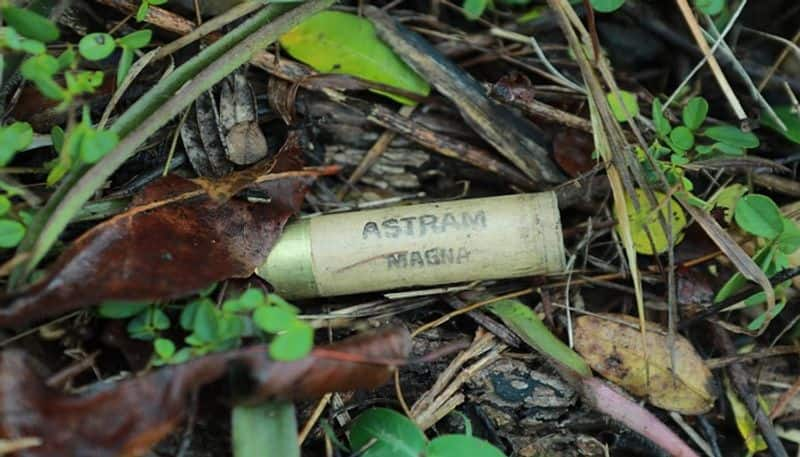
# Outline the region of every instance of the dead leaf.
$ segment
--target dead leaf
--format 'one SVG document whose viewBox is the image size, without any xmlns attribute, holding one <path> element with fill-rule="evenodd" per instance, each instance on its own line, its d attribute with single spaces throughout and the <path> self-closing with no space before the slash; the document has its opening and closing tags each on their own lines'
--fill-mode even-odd
<svg viewBox="0 0 800 457">
<path fill-rule="evenodd" d="M 676 368 L 673 376 L 670 350 L 667 340 L 667 331 L 657 324 L 647 322 L 647 353 L 649 365 L 650 379 L 647 383 L 644 355 L 641 345 L 642 338 L 637 317 L 615 314 L 605 314 L 599 317 L 583 316 L 577 319 L 575 325 L 575 348 L 593 368 L 604 377 L 617 384 L 636 396 L 645 397 L 655 406 L 684 414 L 701 414 L 712 408 L 717 395 L 711 372 L 688 340 L 678 335 L 674 344 Z"/>
<path fill-rule="evenodd" d="M 299 209 L 311 177 L 307 175 L 266 182 L 248 187 L 248 191 L 258 193 L 266 203 L 240 199 L 220 200 L 221 196 L 232 195 L 255 180 L 253 171 L 245 170 L 219 181 L 219 193 L 204 190 L 214 187 L 212 181 L 200 179 L 194 181 L 174 176 L 168 176 L 146 187 L 134 200 L 130 209 L 96 226 L 76 240 L 56 261 L 46 278 L 14 296 L 5 298 L 6 306 L 0 309 L 0 327 L 14 326 L 110 300 L 164 300 L 185 296 L 214 282 L 233 277 L 247 277 L 264 262 L 273 244 L 280 234 L 287 219 Z M 268 164 L 274 173 L 299 169 L 301 152 L 298 133 L 291 133 L 274 164 Z"/>
<path fill-rule="evenodd" d="M 227 158 L 232 162 L 238 165 L 250 165 L 268 157 L 268 147 L 266 139 L 258 123 L 256 98 L 253 89 L 247 80 L 244 68 L 240 68 L 220 83 L 219 123 L 225 135 L 224 139 L 227 146 Z"/>
<path fill-rule="evenodd" d="M 293 362 L 278 362 L 269 360 L 266 346 L 259 345 L 198 358 L 181 365 L 166 367 L 142 376 L 115 383 L 102 382 L 76 395 L 66 394 L 45 385 L 43 371 L 36 360 L 22 350 L 8 350 L 0 353 L 0 438 L 12 440 L 33 436 L 42 440 L 42 445 L 18 451 L 18 457 L 39 457 L 59 455 L 105 457 L 142 455 L 174 429 L 181 422 L 191 392 L 228 374 L 245 376 L 241 384 L 253 387 L 243 397 L 245 401 L 254 403 L 274 398 L 290 400 L 317 398 L 329 392 L 377 388 L 389 379 L 393 368 L 382 360 L 406 361 L 410 348 L 410 338 L 406 329 L 396 328 L 356 336 L 328 346 L 313 350 L 309 356 Z"/>
</svg>

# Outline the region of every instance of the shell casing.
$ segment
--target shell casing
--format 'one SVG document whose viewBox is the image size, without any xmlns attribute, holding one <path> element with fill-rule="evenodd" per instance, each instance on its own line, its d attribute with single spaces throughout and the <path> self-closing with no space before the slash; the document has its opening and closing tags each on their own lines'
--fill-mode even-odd
<svg viewBox="0 0 800 457">
<path fill-rule="evenodd" d="M 557 200 L 554 192 L 544 192 L 393 207 L 389 208 L 319 216 L 289 223 L 264 264 L 255 272 L 274 286 L 277 294 L 291 299 L 340 295 L 481 280 L 509 278 L 561 272 L 565 269 L 564 249 Z"/>
</svg>

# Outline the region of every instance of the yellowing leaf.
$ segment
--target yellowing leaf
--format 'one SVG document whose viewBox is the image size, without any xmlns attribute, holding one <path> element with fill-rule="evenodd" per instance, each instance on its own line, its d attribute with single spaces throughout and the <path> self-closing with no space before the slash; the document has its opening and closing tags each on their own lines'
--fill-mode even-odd
<svg viewBox="0 0 800 457">
<path fill-rule="evenodd" d="M 596 372 L 635 395 L 645 397 L 655 406 L 684 414 L 701 414 L 712 408 L 716 397 L 712 374 L 688 340 L 679 335 L 674 342 L 676 367 L 672 370 L 671 354 L 667 342 L 666 330 L 654 323 L 647 322 L 646 350 L 649 369 L 649 383 L 646 377 L 646 368 L 638 319 L 626 315 L 606 314 L 607 319 L 591 316 L 582 316 L 575 321 L 575 348 Z"/>
<path fill-rule="evenodd" d="M 324 11 L 313 16 L 279 38 L 283 48 L 295 58 L 311 66 L 319 72 L 347 74 L 367 80 L 392 86 L 425 96 L 431 91 L 429 85 L 410 68 L 384 43 L 377 37 L 374 27 L 368 20 L 351 14 L 334 11 Z M 404 104 L 414 104 L 409 100 L 403 97 L 383 93 Z"/>
<path fill-rule="evenodd" d="M 726 396 L 731 406 L 737 428 L 744 440 L 750 456 L 751 455 L 767 449 L 767 445 L 762 436 L 757 432 L 756 425 L 746 406 L 732 389 L 727 376 L 725 379 L 725 390 Z"/>
<path fill-rule="evenodd" d="M 652 255 L 665 252 L 669 246 L 667 237 L 659 220 L 658 214 L 649 203 L 643 190 L 636 189 L 639 206 L 637 211 L 630 196 L 626 196 L 626 205 L 630 220 L 631 232 L 636 251 L 642 254 Z M 670 223 L 675 244 L 679 243 L 683 237 L 682 232 L 686 225 L 686 216 L 680 205 L 671 198 L 666 202 L 666 196 L 659 192 L 652 192 L 666 221 Z M 651 244 L 645 228 L 649 231 L 653 243 Z M 619 231 L 619 224 L 616 229 Z"/>
</svg>

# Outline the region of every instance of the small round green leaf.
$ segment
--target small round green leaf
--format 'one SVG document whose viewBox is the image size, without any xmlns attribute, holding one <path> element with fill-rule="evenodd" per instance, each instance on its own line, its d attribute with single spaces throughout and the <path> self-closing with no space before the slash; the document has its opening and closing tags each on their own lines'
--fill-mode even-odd
<svg viewBox="0 0 800 457">
<path fill-rule="evenodd" d="M 777 116 L 783 123 L 787 129 L 783 130 L 773 118 L 769 114 L 765 114 L 761 120 L 764 125 L 779 133 L 789 140 L 800 144 L 800 115 L 794 111 L 794 107 L 786 105 L 787 106 L 775 106 L 774 110 Z"/>
<path fill-rule="evenodd" d="M 254 309 L 258 306 L 264 303 L 265 299 L 264 293 L 259 289 L 254 288 L 250 288 L 245 291 L 239 298 L 239 300 L 242 304 L 243 309 L 250 310 Z"/>
<path fill-rule="evenodd" d="M 800 248 L 800 227 L 796 222 L 789 218 L 783 218 L 784 227 L 782 232 L 777 241 L 777 248 L 783 253 L 787 255 L 791 255 Z"/>
<path fill-rule="evenodd" d="M 154 350 L 157 355 L 162 359 L 169 359 L 175 354 L 176 350 L 175 344 L 171 340 L 163 338 L 157 338 L 154 342 Z"/>
<path fill-rule="evenodd" d="M 672 146 L 681 151 L 688 151 L 694 144 L 694 134 L 686 126 L 677 126 L 670 132 L 669 137 Z"/>
<path fill-rule="evenodd" d="M 117 40 L 117 42 L 121 47 L 131 49 L 139 49 L 147 45 L 150 41 L 152 37 L 152 31 L 147 29 L 137 31 L 122 37 Z"/>
<path fill-rule="evenodd" d="M 268 307 L 259 307 L 253 314 L 253 320 L 256 325 L 266 332 L 271 333 L 277 333 L 289 329 L 297 319 L 295 314 L 282 308 L 272 306 Z"/>
<path fill-rule="evenodd" d="M 684 125 L 691 130 L 696 130 L 702 125 L 706 118 L 709 107 L 707 101 L 701 97 L 692 97 L 682 111 Z"/>
<path fill-rule="evenodd" d="M 757 136 L 750 132 L 745 132 L 734 126 L 730 125 L 722 125 L 706 128 L 703 134 L 707 137 L 719 142 L 727 144 L 735 147 L 749 149 L 759 147 L 759 140 Z"/>
<path fill-rule="evenodd" d="M 354 419 L 351 425 L 349 438 L 352 450 L 356 453 L 372 443 L 360 456 L 364 457 L 419 457 L 426 445 L 426 437 L 414 423 L 403 415 L 393 410 L 385 408 L 373 408 L 364 412 Z M 465 457 L 471 454 L 466 454 L 460 457 Z"/>
<path fill-rule="evenodd" d="M 621 89 L 618 93 L 619 97 L 614 93 L 608 93 L 606 96 L 612 112 L 618 122 L 627 122 L 629 117 L 636 117 L 639 113 L 639 109 L 636 94 L 622 90 Z"/>
<path fill-rule="evenodd" d="M 98 61 L 106 58 L 111 55 L 116 47 L 115 39 L 110 34 L 104 33 L 92 33 L 83 37 L 79 43 L 79 51 L 82 56 L 88 60 L 93 61 Z"/>
<path fill-rule="evenodd" d="M 506 457 L 501 451 L 486 441 L 471 436 L 450 434 L 452 435 L 443 435 L 432 440 L 426 449 L 424 455 L 428 457 Z"/>
<path fill-rule="evenodd" d="M 599 12 L 606 13 L 612 12 L 620 8 L 624 4 L 625 0 L 590 0 L 593 9 Z"/>
<path fill-rule="evenodd" d="M 25 9 L 12 6 L 8 6 L 0 9 L 4 22 L 11 26 L 22 36 L 47 43 L 59 39 L 59 30 L 50 20 L 32 11 Z"/>
<path fill-rule="evenodd" d="M 159 309 L 154 309 L 152 312 L 152 325 L 154 329 L 161 330 L 167 330 L 170 326 L 170 321 L 168 316 L 163 310 Z"/>
<path fill-rule="evenodd" d="M 757 236 L 769 239 L 774 239 L 780 235 L 784 228 L 781 214 L 779 209 L 775 203 L 769 197 L 758 194 L 751 194 L 740 198 L 736 205 L 734 213 L 734 218 L 738 226 L 748 232 Z"/>
<path fill-rule="evenodd" d="M 6 219 L 2 219 L 0 222 L 0 248 L 11 248 L 17 246 L 25 235 L 26 230 L 24 225 L 17 221 Z"/>
<path fill-rule="evenodd" d="M 306 356 L 310 352 L 313 345 L 313 328 L 309 325 L 300 321 L 295 321 L 293 325 L 286 331 L 275 336 L 269 347 L 270 356 L 275 360 L 286 361 L 298 360 Z"/>
</svg>

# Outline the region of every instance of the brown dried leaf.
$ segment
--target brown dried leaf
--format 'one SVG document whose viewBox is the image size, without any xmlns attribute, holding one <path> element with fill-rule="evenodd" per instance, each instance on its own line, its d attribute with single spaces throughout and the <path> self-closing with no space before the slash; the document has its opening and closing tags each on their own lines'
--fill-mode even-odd
<svg viewBox="0 0 800 457">
<path fill-rule="evenodd" d="M 19 457 L 70 456 L 139 456 L 171 432 L 184 416 L 188 397 L 191 392 L 228 374 L 244 373 L 253 388 L 243 396 L 245 401 L 254 403 L 274 398 L 291 400 L 317 398 L 329 392 L 376 388 L 388 380 L 393 369 L 384 362 L 401 363 L 407 359 L 410 348 L 410 337 L 405 329 L 397 328 L 356 336 L 313 351 L 306 358 L 288 363 L 269 360 L 266 346 L 259 345 L 195 359 L 181 365 L 171 366 L 114 384 L 103 383 L 78 395 L 66 394 L 45 385 L 42 370 L 32 357 L 20 350 L 8 350 L 0 353 L 0 438 L 39 437 L 42 445 L 17 452 Z"/>
<path fill-rule="evenodd" d="M 678 335 L 674 343 L 676 368 L 673 375 L 670 348 L 667 341 L 667 331 L 659 325 L 647 322 L 647 353 L 649 365 L 649 384 L 646 379 L 645 359 L 641 344 L 642 338 L 637 318 L 625 315 L 606 314 L 600 317 L 584 316 L 577 319 L 575 325 L 575 348 L 593 368 L 603 376 L 635 395 L 645 397 L 655 406 L 684 414 L 701 414 L 712 408 L 717 395 L 712 375 L 702 359 L 688 340 Z"/>
<path fill-rule="evenodd" d="M 194 181 L 174 176 L 163 178 L 144 189 L 134 200 L 129 210 L 96 226 L 76 240 L 56 261 L 45 279 L 16 295 L 5 299 L 6 306 L 0 309 L 0 327 L 16 326 L 109 300 L 165 300 L 188 295 L 214 282 L 233 277 L 247 277 L 264 262 L 272 246 L 280 234 L 287 219 L 299 209 L 311 177 L 300 176 L 252 185 L 257 176 L 251 169 L 219 180 L 216 191 L 212 181 L 200 179 Z M 299 135 L 292 133 L 282 149 L 275 164 L 268 164 L 273 172 L 296 171 L 300 163 Z M 223 200 L 249 184 L 249 189 L 270 198 L 268 203 L 252 202 L 242 199 Z"/>
</svg>

